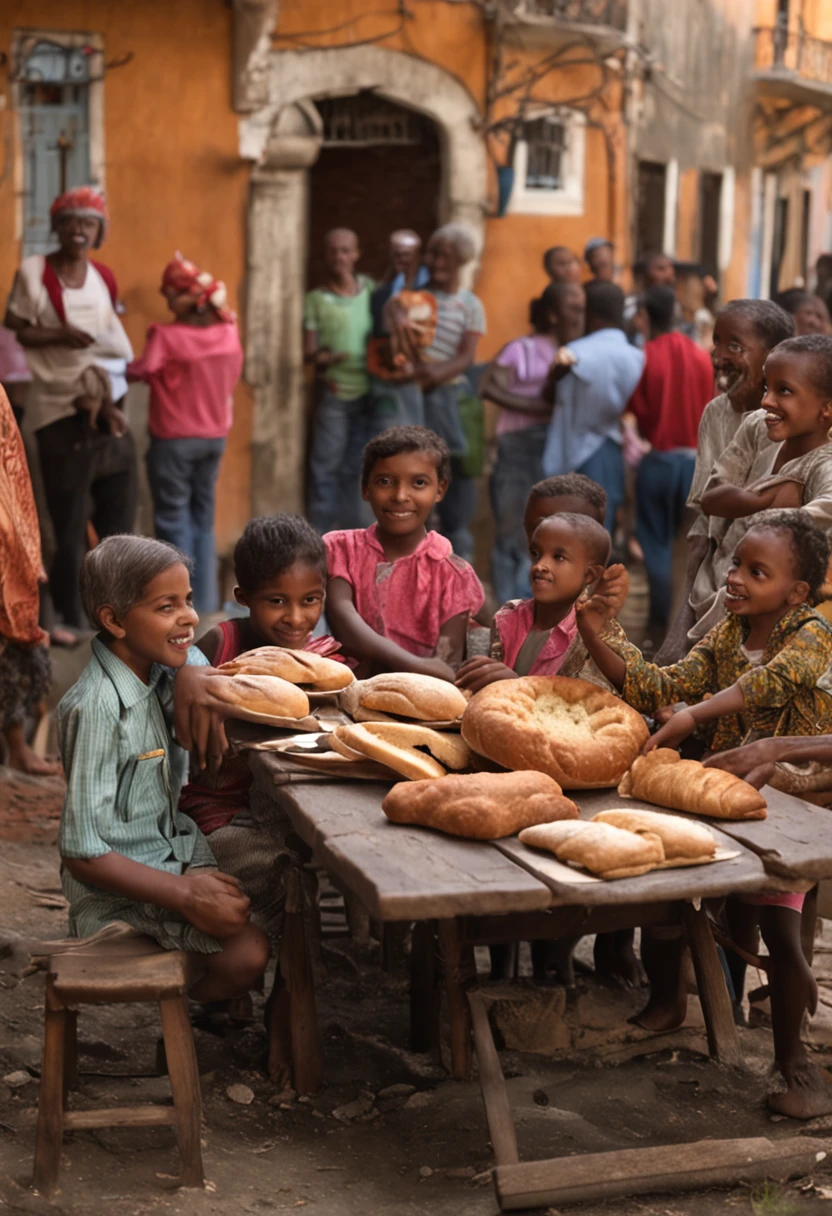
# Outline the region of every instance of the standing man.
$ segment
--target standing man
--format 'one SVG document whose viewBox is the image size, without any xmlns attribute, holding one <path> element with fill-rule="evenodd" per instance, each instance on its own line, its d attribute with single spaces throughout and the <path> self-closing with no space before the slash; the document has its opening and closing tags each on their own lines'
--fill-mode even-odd
<svg viewBox="0 0 832 1216">
<path fill-rule="evenodd" d="M 682 523 L 696 463 L 697 440 L 700 418 L 713 393 L 714 372 L 709 356 L 686 335 L 673 331 L 676 297 L 671 287 L 653 286 L 641 298 L 640 319 L 648 334 L 643 375 L 627 408 L 635 415 L 641 434 L 652 446 L 639 465 L 636 486 L 636 536 L 643 550 L 650 590 L 650 609 L 648 631 L 665 634 L 670 618 L 672 546 Z"/>
<path fill-rule="evenodd" d="M 360 467 L 362 448 L 370 436 L 371 409 L 365 347 L 372 331 L 371 296 L 374 284 L 369 277 L 354 273 L 361 252 L 356 234 L 347 228 L 332 229 L 325 237 L 326 277 L 324 285 L 306 294 L 304 312 L 304 359 L 316 368 L 316 397 L 308 501 L 308 517 L 319 532 L 363 526 L 366 522 L 360 495 Z"/>
<path fill-rule="evenodd" d="M 614 244 L 606 238 L 594 237 L 587 242 L 584 249 L 584 260 L 590 271 L 593 281 L 613 282 L 615 277 Z"/>
<path fill-rule="evenodd" d="M 373 345 L 389 353 L 388 329 L 385 319 L 385 308 L 389 301 L 404 290 L 415 291 L 424 288 L 430 280 L 430 271 L 422 259 L 422 240 L 414 230 L 403 229 L 392 232 L 390 239 L 390 264 L 385 280 L 372 294 L 371 303 L 373 322 Z M 379 374 L 370 376 L 370 393 L 372 404 L 372 430 L 373 435 L 396 425 L 420 425 L 421 413 L 413 414 L 412 401 L 408 391 L 400 392 L 400 379 L 394 375 L 383 379 Z"/>
<path fill-rule="evenodd" d="M 53 253 L 25 258 L 16 275 L 4 323 L 14 333 L 25 352 L 32 378 L 25 406 L 36 434 L 48 508 L 57 547 L 49 579 L 56 609 L 68 626 L 81 627 L 84 621 L 77 581 L 85 549 L 89 499 L 93 503 L 92 523 L 98 538 L 132 531 L 136 506 L 136 454 L 122 406 L 126 390 L 125 367 L 133 352 L 116 311 L 117 287 L 111 271 L 88 257 L 104 240 L 108 217 L 103 197 L 89 186 L 68 191 L 53 202 L 49 215 L 60 247 Z"/>
<path fill-rule="evenodd" d="M 547 396 L 554 390 L 555 407 L 543 454 L 543 470 L 546 478 L 577 471 L 597 482 L 606 490 L 608 498 L 605 526 L 612 535 L 618 509 L 624 498 L 624 473 L 620 417 L 642 374 L 645 355 L 628 343 L 623 328 L 624 294 L 617 285 L 606 282 L 590 282 L 586 287 L 585 336 L 568 345 L 576 360 L 571 366 L 558 368 L 550 383 Z"/>
</svg>

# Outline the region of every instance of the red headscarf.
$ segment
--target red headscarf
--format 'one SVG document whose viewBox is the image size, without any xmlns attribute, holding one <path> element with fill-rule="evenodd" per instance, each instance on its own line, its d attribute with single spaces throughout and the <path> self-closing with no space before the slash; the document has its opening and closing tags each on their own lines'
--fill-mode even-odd
<svg viewBox="0 0 832 1216">
<path fill-rule="evenodd" d="M 41 567 L 41 552 L 38 519 L 22 439 L 5 392 L 0 387 L 0 650 L 4 639 L 26 646 L 34 646 L 45 642 L 46 636 L 38 626 L 39 604 L 38 580 Z"/>
<path fill-rule="evenodd" d="M 102 195 L 91 187 L 85 186 L 69 190 L 57 197 L 53 202 L 50 209 L 50 217 L 53 231 L 59 216 L 73 214 L 97 219 L 99 223 L 99 235 L 94 248 L 101 246 L 109 219 L 105 201 Z"/>
<path fill-rule="evenodd" d="M 193 298 L 195 308 L 204 309 L 207 304 L 211 304 L 223 321 L 232 321 L 235 315 L 226 307 L 227 295 L 225 284 L 221 281 L 215 279 L 207 272 L 200 271 L 198 266 L 185 258 L 177 251 L 172 260 L 168 263 L 163 272 L 161 289 L 164 294 L 188 295 Z"/>
</svg>

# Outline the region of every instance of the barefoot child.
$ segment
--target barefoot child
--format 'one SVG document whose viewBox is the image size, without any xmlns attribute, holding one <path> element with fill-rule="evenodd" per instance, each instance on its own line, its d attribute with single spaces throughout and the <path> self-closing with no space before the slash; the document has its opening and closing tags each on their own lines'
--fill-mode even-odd
<svg viewBox="0 0 832 1216">
<path fill-rule="evenodd" d="M 826 576 L 830 547 L 826 534 L 815 528 L 805 510 L 775 510 L 759 513 L 737 546 L 727 576 L 724 619 L 680 662 L 664 669 L 646 662 L 630 643 L 608 645 L 597 635 L 602 615 L 592 603 L 579 612 L 579 626 L 590 653 L 627 702 L 643 713 L 654 714 L 663 706 L 687 702 L 645 745 L 645 751 L 658 746 L 675 746 L 696 729 L 701 729 L 715 752 L 732 748 L 755 736 L 819 734 L 832 731 L 832 697 L 823 684 L 832 656 L 832 627 L 812 609 Z M 832 1095 L 805 1053 L 799 1037 L 804 1010 L 815 1011 L 818 990 L 800 944 L 801 895 L 748 896 L 729 901 L 728 924 L 738 945 L 753 949 L 756 916 L 770 955 L 771 1001 L 776 1062 L 786 1083 L 786 1092 L 769 1096 L 771 1108 L 794 1117 L 809 1118 L 832 1109 Z M 651 979 L 651 1000 L 638 1022 L 653 1030 L 673 1029 L 684 1022 L 687 1000 L 681 980 L 681 939 L 658 939 L 644 933 L 641 953 Z"/>
<path fill-rule="evenodd" d="M 363 449 L 362 492 L 378 521 L 368 529 L 330 532 L 325 537 L 328 570 L 327 615 L 330 627 L 348 655 L 358 661 L 357 674 L 363 678 L 384 671 L 408 671 L 454 681 L 456 668 L 463 659 L 469 618 L 482 607 L 485 593 L 471 565 L 454 554 L 449 540 L 426 527 L 433 510 L 446 494 L 450 477 L 450 456 L 446 442 L 423 427 L 392 427 L 374 439 Z"/>
<path fill-rule="evenodd" d="M 204 662 L 191 645 L 198 618 L 193 608 L 187 559 L 171 545 L 143 537 L 114 535 L 86 555 L 81 572 L 81 595 L 87 617 L 99 627 L 90 664 L 58 705 L 57 726 L 67 788 L 59 834 L 63 888 L 69 903 L 70 933 L 87 937 L 112 921 L 123 921 L 168 948 L 198 953 L 206 971 L 190 991 L 195 1000 L 214 1001 L 246 993 L 266 967 L 269 953 L 266 935 L 249 923 L 249 903 L 235 878 L 219 871 L 202 832 L 175 808 L 187 757 L 171 733 L 173 674 L 190 662 Z"/>
</svg>

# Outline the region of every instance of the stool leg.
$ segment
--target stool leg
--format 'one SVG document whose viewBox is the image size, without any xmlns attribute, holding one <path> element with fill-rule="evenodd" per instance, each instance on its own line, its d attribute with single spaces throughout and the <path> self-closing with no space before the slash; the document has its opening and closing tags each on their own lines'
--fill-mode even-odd
<svg viewBox="0 0 832 1216">
<path fill-rule="evenodd" d="M 201 1091 L 193 1035 L 188 1014 L 187 997 L 168 997 L 159 1002 L 170 1083 L 176 1112 L 176 1124 L 181 1163 L 180 1185 L 187 1187 L 202 1187 L 204 1179 L 200 1137 L 201 1129 Z"/>
<path fill-rule="evenodd" d="M 62 1147 L 64 1091 L 64 1065 L 66 1022 L 66 1012 L 58 1003 L 51 991 L 51 981 L 47 979 L 43 1059 L 42 1064 L 33 1175 L 33 1186 L 47 1197 L 53 1193 L 57 1185 Z"/>
<path fill-rule="evenodd" d="M 63 1074 L 64 1078 L 63 1095 L 63 1105 L 67 1106 L 69 1091 L 78 1089 L 77 1044 L 77 1024 L 78 1016 L 77 1011 L 67 1009 L 65 1013 L 64 1054 Z"/>
</svg>

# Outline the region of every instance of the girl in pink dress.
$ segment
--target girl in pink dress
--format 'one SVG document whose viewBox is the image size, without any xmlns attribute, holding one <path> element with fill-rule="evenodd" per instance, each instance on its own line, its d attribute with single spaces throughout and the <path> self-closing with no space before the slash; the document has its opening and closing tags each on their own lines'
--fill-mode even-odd
<svg viewBox="0 0 832 1216">
<path fill-rule="evenodd" d="M 469 618 L 483 606 L 484 591 L 471 565 L 454 554 L 449 540 L 427 527 L 430 516 L 447 491 L 450 479 L 450 455 L 446 442 L 424 427 L 393 427 L 373 439 L 363 450 L 362 495 L 370 504 L 377 521 L 371 528 L 329 532 L 324 538 L 329 579 L 327 615 L 334 634 L 357 665 L 357 674 L 363 678 L 382 671 L 407 671 L 454 681 L 456 668 L 463 660 Z"/>
</svg>

